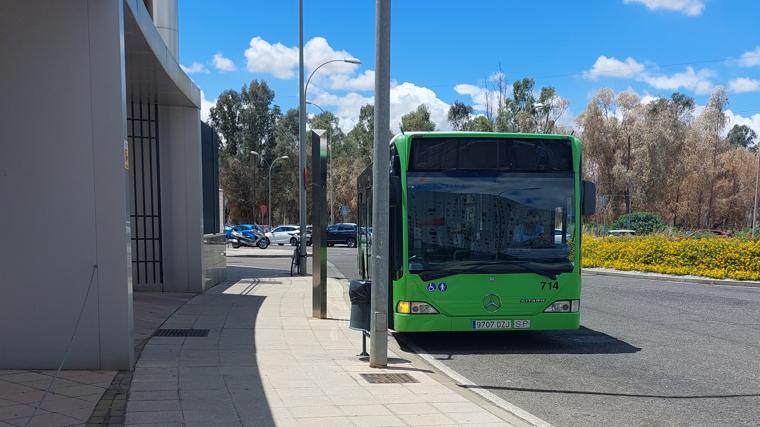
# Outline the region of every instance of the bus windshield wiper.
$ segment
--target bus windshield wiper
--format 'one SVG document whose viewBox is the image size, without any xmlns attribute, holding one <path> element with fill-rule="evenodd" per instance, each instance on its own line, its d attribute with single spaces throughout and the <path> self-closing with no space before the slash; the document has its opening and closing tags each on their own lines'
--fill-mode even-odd
<svg viewBox="0 0 760 427">
<path fill-rule="evenodd" d="M 500 270 L 491 272 L 495 273 L 514 273 L 527 272 L 537 274 L 555 280 L 560 273 L 572 271 L 572 266 L 568 269 L 558 265 L 557 268 L 543 268 L 530 261 L 524 260 L 518 261 L 519 257 L 512 257 L 511 259 L 483 261 L 463 261 L 451 264 L 443 269 L 427 270 L 416 272 L 425 281 L 456 274 L 463 274 L 480 271 L 499 266 L 507 266 L 514 267 L 508 271 Z"/>
</svg>

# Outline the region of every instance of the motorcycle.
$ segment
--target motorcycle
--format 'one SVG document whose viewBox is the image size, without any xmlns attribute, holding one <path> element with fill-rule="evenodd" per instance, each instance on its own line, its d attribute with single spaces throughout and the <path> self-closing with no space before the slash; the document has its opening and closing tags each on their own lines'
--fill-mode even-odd
<svg viewBox="0 0 760 427">
<path fill-rule="evenodd" d="M 243 232 L 233 229 L 231 232 L 230 242 L 234 248 L 240 248 L 241 246 L 254 247 L 258 247 L 261 249 L 266 249 L 269 244 L 269 240 L 260 232 L 256 230 L 247 230 Z"/>
</svg>

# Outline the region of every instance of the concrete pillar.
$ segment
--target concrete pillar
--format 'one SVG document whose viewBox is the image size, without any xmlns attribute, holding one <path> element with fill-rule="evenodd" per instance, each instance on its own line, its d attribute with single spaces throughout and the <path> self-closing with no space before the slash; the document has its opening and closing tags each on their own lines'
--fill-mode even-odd
<svg viewBox="0 0 760 427">
<path fill-rule="evenodd" d="M 162 214 L 164 262 L 164 291 L 169 292 L 188 292 L 199 293 L 204 292 L 202 250 L 203 234 L 201 146 L 199 109 L 188 107 L 159 106 L 159 142 L 161 153 L 161 172 Z"/>
<path fill-rule="evenodd" d="M 0 103 L 0 199 L 4 202 L 0 214 L 0 368 L 52 369 L 58 367 L 72 336 L 81 307 L 85 307 L 65 369 L 129 369 L 133 364 L 132 302 L 128 245 L 127 183 L 124 154 L 126 132 L 123 31 L 124 5 L 122 1 L 80 0 L 5 0 L 0 15 L 0 54 L 4 64 L 0 90 L 6 102 Z"/>
</svg>

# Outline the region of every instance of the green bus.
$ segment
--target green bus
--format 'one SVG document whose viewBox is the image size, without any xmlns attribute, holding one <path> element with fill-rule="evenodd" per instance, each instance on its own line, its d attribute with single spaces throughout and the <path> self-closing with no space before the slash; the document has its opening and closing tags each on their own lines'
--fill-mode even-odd
<svg viewBox="0 0 760 427">
<path fill-rule="evenodd" d="M 389 326 L 397 332 L 518 330 L 554 330 L 579 328 L 581 292 L 581 217 L 595 212 L 595 185 L 582 179 L 581 141 L 573 136 L 512 133 L 444 132 L 422 132 L 396 135 L 390 143 L 389 181 L 390 185 L 389 288 Z M 357 178 L 359 242 L 358 264 L 362 278 L 371 280 L 372 232 L 372 171 L 370 166 Z"/>
</svg>

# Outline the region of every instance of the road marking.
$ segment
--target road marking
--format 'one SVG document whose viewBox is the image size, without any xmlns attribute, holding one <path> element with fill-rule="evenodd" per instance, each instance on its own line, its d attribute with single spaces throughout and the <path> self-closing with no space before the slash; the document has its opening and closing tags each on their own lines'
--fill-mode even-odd
<svg viewBox="0 0 760 427">
<path fill-rule="evenodd" d="M 404 339 L 404 343 L 410 347 L 414 353 L 421 357 L 427 362 L 459 384 L 466 386 L 468 390 L 472 391 L 504 410 L 513 414 L 534 426 L 549 427 L 553 426 L 550 423 L 501 398 L 490 391 L 482 389 L 476 384 L 445 365 L 430 354 L 424 352 L 423 349 L 406 339 Z"/>
</svg>

